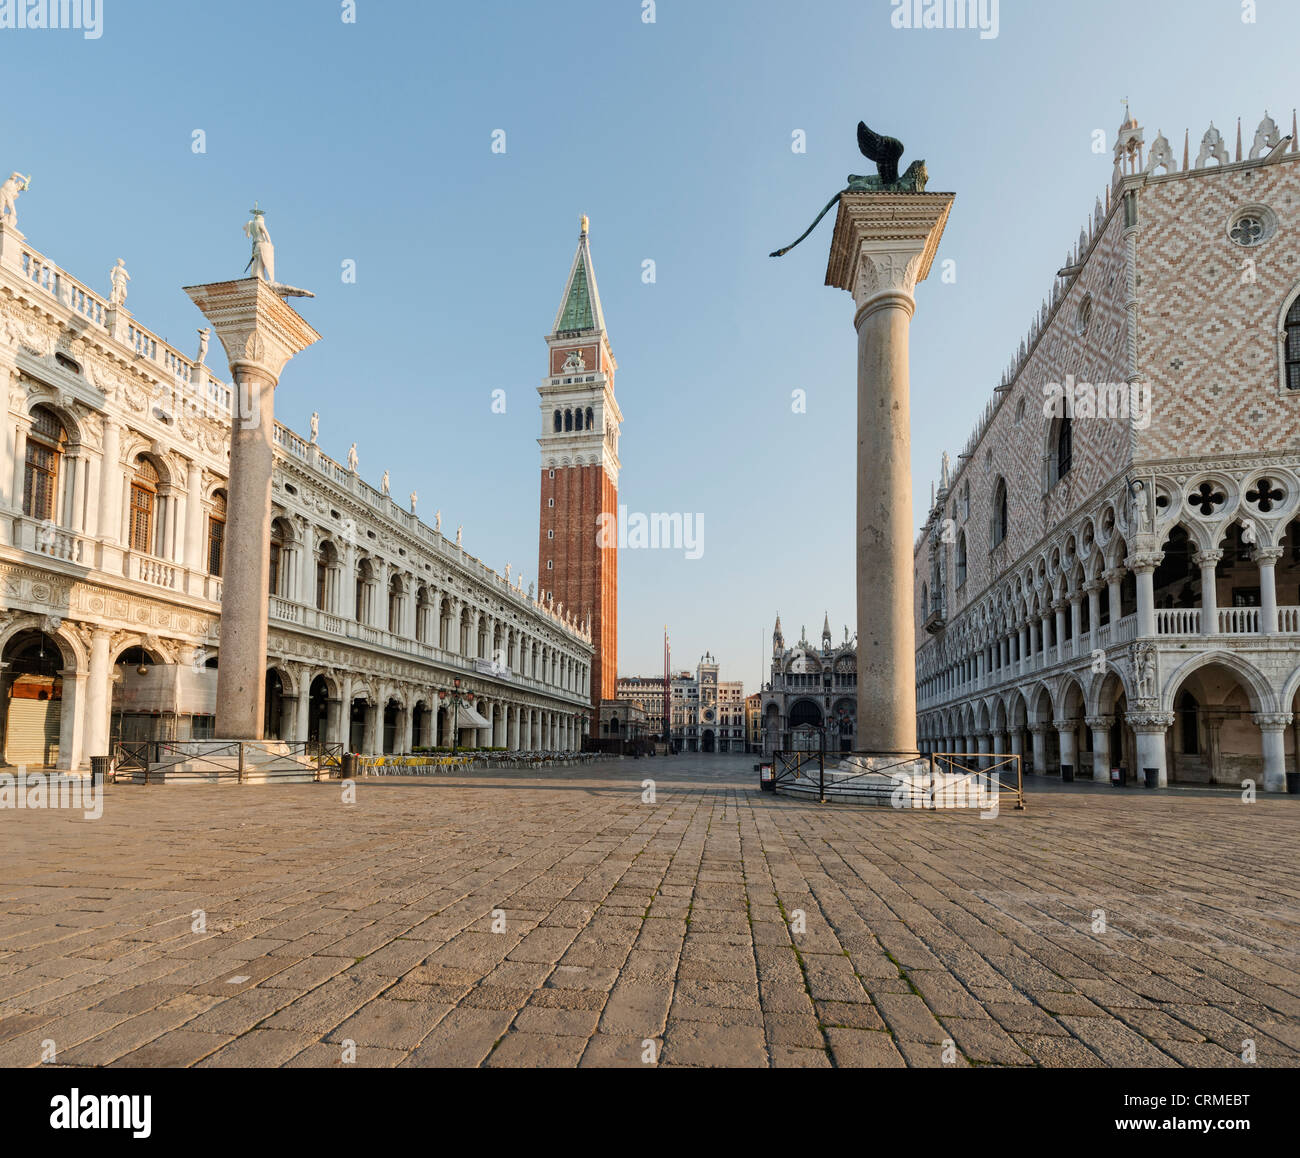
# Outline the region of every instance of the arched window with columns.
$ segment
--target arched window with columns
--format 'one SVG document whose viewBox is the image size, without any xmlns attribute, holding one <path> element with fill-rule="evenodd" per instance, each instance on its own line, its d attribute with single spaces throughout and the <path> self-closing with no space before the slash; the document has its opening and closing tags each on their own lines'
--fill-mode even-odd
<svg viewBox="0 0 1300 1158">
<path fill-rule="evenodd" d="M 59 417 L 47 407 L 37 405 L 31 413 L 32 425 L 27 437 L 23 500 L 23 512 L 30 517 L 46 521 L 56 521 L 56 500 L 62 461 L 68 440 L 67 431 Z"/>
<path fill-rule="evenodd" d="M 146 554 L 161 553 L 156 550 L 158 530 L 156 517 L 159 507 L 159 490 L 161 483 L 161 476 L 157 467 L 149 457 L 140 454 L 136 460 L 130 491 L 130 520 L 129 543 L 131 550 Z"/>
<path fill-rule="evenodd" d="M 208 527 L 207 568 L 209 574 L 215 577 L 222 577 L 224 562 L 224 546 L 227 510 L 226 491 L 217 489 L 213 495 L 209 512 Z"/>
</svg>

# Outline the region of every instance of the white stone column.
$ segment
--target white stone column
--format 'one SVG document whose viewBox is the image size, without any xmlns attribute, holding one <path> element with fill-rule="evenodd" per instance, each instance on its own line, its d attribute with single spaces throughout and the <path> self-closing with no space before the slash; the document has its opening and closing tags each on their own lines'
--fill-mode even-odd
<svg viewBox="0 0 1300 1158">
<path fill-rule="evenodd" d="M 1157 786 L 1166 787 L 1168 783 L 1167 761 L 1165 736 L 1168 728 L 1174 721 L 1174 713 L 1140 712 L 1127 713 L 1126 721 L 1135 733 L 1137 766 L 1135 773 L 1139 783 L 1143 783 L 1146 769 L 1154 767 L 1157 771 Z"/>
<path fill-rule="evenodd" d="M 856 559 L 858 636 L 857 747 L 867 754 L 896 758 L 917 755 L 912 505 L 911 470 L 909 336 L 916 285 L 927 277 L 954 199 L 951 193 L 847 192 L 841 197 L 825 282 L 854 294 L 858 349 L 857 412 L 858 416 Z"/>
<path fill-rule="evenodd" d="M 266 668 L 272 471 L 274 455 L 274 394 L 279 377 L 289 359 L 320 337 L 262 278 L 255 278 L 187 288 L 188 294 L 212 324 L 225 348 L 235 387 L 227 504 L 226 553 L 220 633 L 216 728 L 217 738 L 228 740 L 261 740 Z"/>
<path fill-rule="evenodd" d="M 1259 713 L 1252 718 L 1261 730 L 1264 789 L 1270 792 L 1286 792 L 1286 733 L 1294 718 L 1292 713 Z"/>
<path fill-rule="evenodd" d="M 1121 568 L 1114 568 L 1107 571 L 1104 576 L 1107 586 L 1109 619 L 1112 633 L 1121 618 L 1122 608 L 1121 581 L 1124 573 Z"/>
<path fill-rule="evenodd" d="M 1217 582 L 1216 567 L 1223 557 L 1223 552 L 1219 550 L 1206 552 L 1202 551 L 1196 555 L 1195 560 L 1200 569 L 1201 585 L 1201 632 L 1205 635 L 1214 635 L 1219 633 L 1219 621 L 1217 599 Z"/>
<path fill-rule="evenodd" d="M 84 751 L 87 756 L 111 756 L 109 745 L 112 683 L 110 656 L 111 631 L 103 627 L 94 627 L 91 636 L 88 679 L 86 686 L 85 737 Z"/>
<path fill-rule="evenodd" d="M 1098 630 L 1100 626 L 1100 593 L 1104 585 L 1099 581 L 1091 579 L 1084 587 L 1088 601 L 1089 641 L 1091 649 L 1096 650 L 1098 646 Z"/>
<path fill-rule="evenodd" d="M 15 499 L 14 485 L 19 461 L 18 447 L 20 424 L 11 419 L 6 412 L 3 425 L 3 442 L 0 446 L 0 508 L 17 511 L 21 506 L 22 491 L 18 491 Z M 12 359 L 16 357 L 16 352 L 7 347 L 0 350 L 0 398 L 8 399 L 10 391 L 17 385 L 18 370 Z M 0 540 L 7 543 L 12 529 L 7 520 L 0 520 Z M 22 457 L 25 461 L 25 448 Z"/>
<path fill-rule="evenodd" d="M 1064 663 L 1066 659 L 1065 642 L 1066 609 L 1067 605 L 1064 601 L 1058 600 L 1053 604 L 1054 616 L 1056 658 L 1058 663 Z"/>
<path fill-rule="evenodd" d="M 1085 723 L 1092 733 L 1092 751 L 1093 757 L 1092 776 L 1095 781 L 1108 781 L 1111 764 L 1110 735 L 1114 722 L 1114 716 L 1086 717 Z"/>
<path fill-rule="evenodd" d="M 1036 723 L 1029 726 L 1032 737 L 1032 758 L 1033 772 L 1038 775 L 1046 775 L 1046 748 L 1045 739 L 1047 728 L 1046 724 Z"/>
<path fill-rule="evenodd" d="M 68 669 L 60 672 L 62 680 L 62 701 L 59 754 L 57 767 L 62 770 L 77 770 L 81 768 L 84 760 L 84 725 L 86 702 L 87 673 Z"/>
<path fill-rule="evenodd" d="M 1136 574 L 1137 588 L 1137 634 L 1139 638 L 1152 637 L 1156 635 L 1156 621 L 1154 601 L 1153 573 L 1164 557 L 1161 553 L 1132 554 L 1127 561 L 1128 566 Z"/>
<path fill-rule="evenodd" d="M 188 463 L 186 488 L 187 492 L 185 530 L 184 566 L 193 571 L 205 574 L 207 570 L 204 557 L 204 538 L 202 488 L 202 468 L 195 460 Z"/>
<path fill-rule="evenodd" d="M 16 420 L 14 432 L 12 471 L 10 473 L 9 504 L 14 511 L 21 511 L 23 506 L 26 471 L 26 453 L 27 437 L 31 427 L 31 419 L 27 415 Z"/>
<path fill-rule="evenodd" d="M 1282 557 L 1284 553 L 1281 548 L 1259 548 L 1253 553 L 1259 569 L 1261 594 L 1260 623 L 1259 629 L 1261 634 L 1274 635 L 1279 634 L 1279 622 L 1276 586 L 1276 564 Z"/>
<path fill-rule="evenodd" d="M 1083 596 L 1081 592 L 1074 592 L 1068 598 L 1070 622 L 1070 633 L 1071 655 L 1078 656 L 1082 644 L 1082 613 L 1081 606 Z M 1064 660 L 1064 650 L 1061 656 Z"/>
<path fill-rule="evenodd" d="M 305 669 L 299 673 L 299 682 L 298 711 L 295 732 L 295 738 L 300 741 L 305 741 L 309 739 L 311 699 L 310 692 L 310 671 Z"/>
<path fill-rule="evenodd" d="M 298 732 L 299 710 L 306 697 L 281 692 L 281 708 L 278 738 L 287 742 L 291 742 L 306 738 Z"/>
<path fill-rule="evenodd" d="M 336 741 L 344 744 L 346 750 L 351 751 L 351 726 L 352 706 L 354 697 L 352 676 L 345 673 L 341 681 L 341 696 L 337 721 L 337 736 Z"/>
<path fill-rule="evenodd" d="M 1077 723 L 1072 720 L 1063 721 L 1057 720 L 1055 724 L 1059 738 L 1060 765 L 1062 780 L 1067 774 L 1074 775 L 1077 770 L 1076 750 L 1077 744 Z"/>
<path fill-rule="evenodd" d="M 376 704 L 367 702 L 364 709 L 363 754 L 370 756 L 380 755 L 382 746 L 382 729 L 379 718 L 379 709 Z"/>
</svg>

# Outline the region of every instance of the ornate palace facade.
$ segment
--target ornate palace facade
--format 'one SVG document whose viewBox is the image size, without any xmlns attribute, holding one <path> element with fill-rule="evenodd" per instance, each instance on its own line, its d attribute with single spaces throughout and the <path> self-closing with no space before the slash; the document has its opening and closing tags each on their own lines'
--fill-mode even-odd
<svg viewBox="0 0 1300 1158">
<path fill-rule="evenodd" d="M 1105 779 L 1112 768 L 1154 772 L 1157 782 L 1240 784 L 1244 778 L 1278 791 L 1295 765 L 1300 651 L 1300 153 L 1267 115 L 1245 150 L 1239 126 L 1234 151 L 1212 126 L 1195 156 L 1185 141 L 1181 166 L 1162 134 L 1147 149 L 1142 128 L 1130 117 L 1117 136 L 1113 184 L 1085 227 L 952 474 L 947 465 L 914 557 L 919 730 L 926 750 L 1024 753 L 1035 771 Z"/>
<path fill-rule="evenodd" d="M 115 270 L 111 296 L 101 297 L 32 248 L 8 216 L 0 220 L 0 377 L 7 384 L 4 438 L 0 451 L 0 726 L 8 762 L 79 768 L 117 739 L 210 735 L 215 697 L 231 391 L 207 372 L 205 334 L 196 360 L 172 347 L 137 323 L 125 308 L 126 270 Z M 268 737 L 340 742 L 369 755 L 451 742 L 453 724 L 438 695 L 458 680 L 474 699 L 456 718 L 459 743 L 537 750 L 578 749 L 588 729 L 593 647 L 585 623 L 482 564 L 387 494 L 327 456 L 310 440 L 276 424 L 266 721 Z"/>
</svg>

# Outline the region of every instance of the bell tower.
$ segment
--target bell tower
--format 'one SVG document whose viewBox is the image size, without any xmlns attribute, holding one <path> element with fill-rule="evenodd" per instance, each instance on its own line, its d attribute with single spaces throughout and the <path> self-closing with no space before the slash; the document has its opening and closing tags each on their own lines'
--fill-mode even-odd
<svg viewBox="0 0 1300 1158">
<path fill-rule="evenodd" d="M 623 418 L 614 395 L 616 364 L 609 342 L 591 256 L 588 219 L 584 216 L 577 250 L 551 334 L 547 336 L 549 371 L 539 388 L 542 430 L 538 577 L 540 591 L 585 622 L 589 613 L 594 652 L 590 686 L 593 710 L 592 734 L 597 735 L 600 703 L 617 697 L 618 437 Z"/>
</svg>

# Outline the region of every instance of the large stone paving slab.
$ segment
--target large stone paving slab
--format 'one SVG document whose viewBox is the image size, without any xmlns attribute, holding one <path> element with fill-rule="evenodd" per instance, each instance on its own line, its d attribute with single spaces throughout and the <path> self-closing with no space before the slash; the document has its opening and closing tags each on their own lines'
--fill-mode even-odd
<svg viewBox="0 0 1300 1158">
<path fill-rule="evenodd" d="M 827 805 L 759 793 L 750 758 L 691 756 L 495 775 L 363 780 L 350 804 L 337 784 L 260 787 L 109 787 L 101 820 L 61 811 L 0 811 L 0 1065 L 9 1066 L 1086 1066 L 1300 1066 L 1300 800 L 1267 797 L 1249 805 L 1233 795 L 1031 786 L 1028 811 L 996 817 Z M 654 803 L 643 801 L 644 779 L 656 780 Z"/>
</svg>

